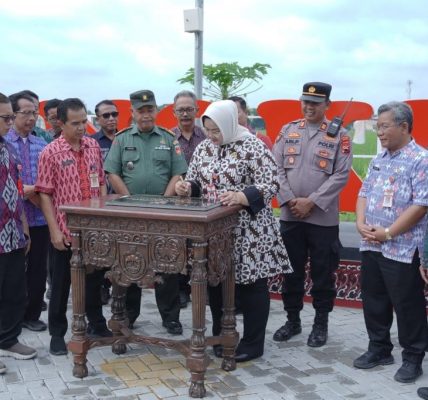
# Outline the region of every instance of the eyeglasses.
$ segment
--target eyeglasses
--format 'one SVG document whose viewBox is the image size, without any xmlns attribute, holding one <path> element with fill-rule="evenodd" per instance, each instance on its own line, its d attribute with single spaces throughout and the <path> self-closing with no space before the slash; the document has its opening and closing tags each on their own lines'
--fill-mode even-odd
<svg viewBox="0 0 428 400">
<path fill-rule="evenodd" d="M 6 122 L 4 123 L 9 123 L 14 121 L 16 117 L 15 115 L 0 115 L 0 119 L 1 118 Z"/>
<path fill-rule="evenodd" d="M 36 118 L 38 116 L 38 112 L 36 111 L 16 111 L 15 114 L 22 114 L 24 118 L 28 118 L 27 119 L 32 117 Z"/>
<path fill-rule="evenodd" d="M 46 119 L 50 122 L 54 122 L 58 121 L 58 117 L 56 116 L 52 116 L 50 117 L 49 117 Z"/>
<path fill-rule="evenodd" d="M 393 127 L 397 127 L 399 125 L 395 124 L 390 125 L 386 124 L 380 124 L 382 125 L 375 126 L 374 129 L 375 132 L 384 132 Z"/>
<path fill-rule="evenodd" d="M 183 115 L 184 113 L 191 114 L 195 112 L 196 110 L 197 109 L 193 107 L 189 107 L 187 108 L 183 108 L 175 109 L 175 113 L 179 115 Z"/>
<path fill-rule="evenodd" d="M 120 113 L 116 111 L 114 112 L 108 113 L 104 113 L 100 115 L 103 119 L 109 119 L 110 117 L 110 116 L 114 118 L 117 118 L 119 114 Z"/>
</svg>

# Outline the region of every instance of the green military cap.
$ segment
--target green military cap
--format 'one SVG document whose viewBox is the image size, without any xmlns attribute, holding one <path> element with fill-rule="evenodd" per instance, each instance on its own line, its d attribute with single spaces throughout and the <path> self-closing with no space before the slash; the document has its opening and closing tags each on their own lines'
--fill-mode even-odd
<svg viewBox="0 0 428 400">
<path fill-rule="evenodd" d="M 321 102 L 329 100 L 330 95 L 332 87 L 331 85 L 326 83 L 320 82 L 309 82 L 304 84 L 303 88 L 303 92 L 300 100 L 304 101 Z"/>
<path fill-rule="evenodd" d="M 132 105 L 134 109 L 138 109 L 144 106 L 156 106 L 156 102 L 155 97 L 153 92 L 149 90 L 139 90 L 141 91 L 137 91 L 130 94 L 130 100 Z"/>
</svg>

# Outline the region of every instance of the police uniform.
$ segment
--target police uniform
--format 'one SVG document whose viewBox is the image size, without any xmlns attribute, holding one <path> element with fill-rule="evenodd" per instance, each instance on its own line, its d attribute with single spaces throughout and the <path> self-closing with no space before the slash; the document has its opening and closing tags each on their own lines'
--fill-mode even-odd
<svg viewBox="0 0 428 400">
<path fill-rule="evenodd" d="M 105 162 L 104 167 L 105 171 L 120 176 L 131 194 L 163 195 L 169 182 L 173 176 L 184 174 L 187 170 L 187 165 L 177 141 L 173 133 L 156 125 L 151 132 L 140 132 L 137 126 L 133 126 L 117 133 Z M 164 274 L 164 284 L 155 284 L 155 293 L 157 303 L 164 325 L 173 322 L 178 322 L 180 307 L 178 291 L 178 275 Z M 140 312 L 141 294 L 141 289 L 132 284 L 128 289 L 126 303 L 129 321 L 131 325 L 136 320 Z M 131 94 L 131 102 L 134 108 L 139 108 L 145 105 L 155 105 L 154 95 L 151 91 L 143 90 Z"/>
<path fill-rule="evenodd" d="M 280 191 L 278 197 L 281 208 L 281 231 L 294 272 L 284 277 L 282 292 L 283 303 L 288 319 L 294 324 L 282 326 L 274 335 L 274 339 L 278 341 L 288 340 L 293 335 L 301 332 L 299 313 L 303 307 L 305 268 L 308 256 L 310 257 L 313 305 L 316 311 L 314 329 L 321 327 L 324 331 L 325 340 L 313 341 L 310 336 L 307 344 L 317 347 L 325 343 L 327 333 L 328 313 L 332 310 L 336 294 L 334 272 L 338 268 L 340 243 L 338 234 L 339 216 L 339 195 L 347 181 L 352 162 L 350 138 L 342 128 L 336 136 L 330 136 L 326 133 L 330 122 L 324 117 L 323 121 L 316 125 L 308 123 L 305 119 L 294 121 L 284 126 L 281 130 L 273 149 L 280 176 Z M 318 82 L 312 82 L 304 85 L 301 100 L 316 102 L 328 101 L 332 86 Z M 312 199 L 314 205 L 309 216 L 303 219 L 293 216 L 286 202 L 299 197 Z"/>
</svg>

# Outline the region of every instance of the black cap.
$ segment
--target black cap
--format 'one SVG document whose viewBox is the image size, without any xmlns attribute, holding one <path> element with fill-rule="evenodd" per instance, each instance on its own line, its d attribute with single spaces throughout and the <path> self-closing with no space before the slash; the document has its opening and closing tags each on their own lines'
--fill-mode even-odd
<svg viewBox="0 0 428 400">
<path fill-rule="evenodd" d="M 130 100 L 132 105 L 134 109 L 138 109 L 144 106 L 153 105 L 151 106 L 156 106 L 156 102 L 155 97 L 153 92 L 149 90 L 139 90 L 141 91 L 137 91 L 130 94 Z"/>
<path fill-rule="evenodd" d="M 300 100 L 304 101 L 321 102 L 329 100 L 330 95 L 332 87 L 331 85 L 326 83 L 320 82 L 310 82 L 303 85 L 303 92 Z"/>
</svg>

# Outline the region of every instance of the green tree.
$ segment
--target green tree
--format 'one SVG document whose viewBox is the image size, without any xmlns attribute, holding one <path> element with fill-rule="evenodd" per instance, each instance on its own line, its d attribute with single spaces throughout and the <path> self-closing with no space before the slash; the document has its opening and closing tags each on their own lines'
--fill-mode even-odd
<svg viewBox="0 0 428 400">
<path fill-rule="evenodd" d="M 268 64 L 255 63 L 253 66 L 245 67 L 239 66 L 237 62 L 231 63 L 221 63 L 213 65 L 203 65 L 203 85 L 204 95 L 216 99 L 226 99 L 233 95 L 245 96 L 258 90 L 261 88 L 260 82 L 263 76 L 267 74 L 268 68 L 272 67 Z M 183 77 L 176 81 L 182 84 L 194 84 L 194 68 L 190 68 Z M 259 86 L 254 88 L 255 84 Z"/>
</svg>

